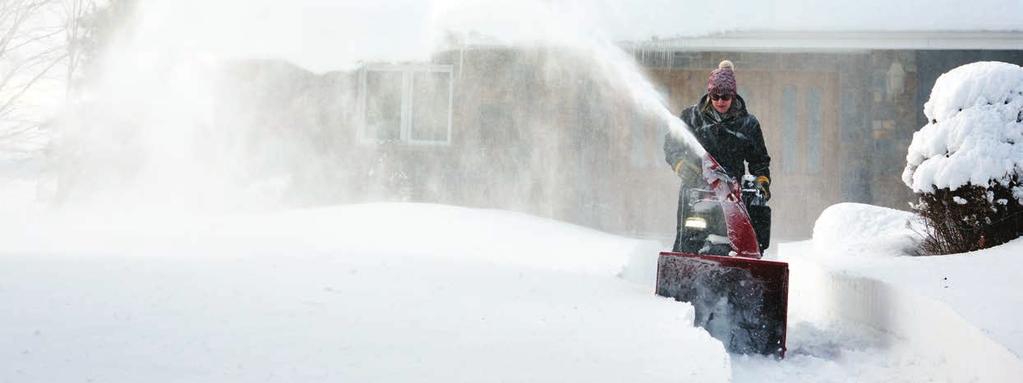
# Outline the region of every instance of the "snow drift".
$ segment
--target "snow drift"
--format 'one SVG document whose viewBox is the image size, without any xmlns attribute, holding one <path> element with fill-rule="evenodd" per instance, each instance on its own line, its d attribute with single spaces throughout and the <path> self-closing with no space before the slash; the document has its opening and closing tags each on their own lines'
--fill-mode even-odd
<svg viewBox="0 0 1023 383">
<path fill-rule="evenodd" d="M 793 299 L 792 315 L 818 322 L 838 321 L 847 326 L 858 324 L 874 328 L 888 335 L 891 344 L 909 348 L 926 357 L 944 361 L 941 374 L 950 381 L 1010 381 L 1023 372 L 1023 334 L 1011 319 L 1018 316 L 1023 299 L 1019 294 L 1018 270 L 1022 265 L 1023 240 L 1016 240 L 1003 245 L 971 253 L 926 257 L 909 256 L 914 244 L 923 238 L 917 229 L 919 222 L 912 213 L 867 205 L 845 203 L 829 207 L 817 221 L 811 243 L 784 243 L 779 251 L 792 267 L 792 289 L 803 292 L 802 299 Z"/>
<path fill-rule="evenodd" d="M 822 212 L 814 225 L 813 242 L 817 251 L 823 254 L 843 253 L 861 256 L 867 256 L 881 254 L 888 256 L 913 254 L 920 239 L 919 233 L 922 229 L 918 218 L 912 213 L 888 208 L 856 203 L 840 203 L 829 207 Z"/>
<path fill-rule="evenodd" d="M 731 362 L 720 343 L 693 326 L 692 306 L 654 296 L 651 285 L 636 285 L 616 277 L 630 253 L 648 245 L 646 241 L 628 239 L 554 221 L 514 213 L 419 204 L 372 204 L 263 214 L 206 217 L 142 214 L 34 215 L 31 221 L 0 219 L 0 359 L 0 381 L 41 382 L 84 380 L 105 381 L 452 382 L 677 381 L 728 382 Z"/>
</svg>

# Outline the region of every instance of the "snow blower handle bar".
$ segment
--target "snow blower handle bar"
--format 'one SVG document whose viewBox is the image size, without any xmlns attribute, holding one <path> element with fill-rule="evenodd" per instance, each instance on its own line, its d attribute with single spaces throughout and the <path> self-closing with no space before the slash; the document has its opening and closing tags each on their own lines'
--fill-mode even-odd
<svg viewBox="0 0 1023 383">
<path fill-rule="evenodd" d="M 767 200 L 762 189 L 756 186 L 756 177 L 750 174 L 745 174 L 742 178 L 741 191 L 743 198 L 750 206 L 766 206 Z"/>
</svg>

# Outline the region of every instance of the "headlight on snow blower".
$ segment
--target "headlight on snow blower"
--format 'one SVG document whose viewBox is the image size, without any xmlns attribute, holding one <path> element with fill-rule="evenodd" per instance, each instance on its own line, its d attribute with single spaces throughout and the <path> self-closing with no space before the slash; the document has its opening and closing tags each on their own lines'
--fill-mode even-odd
<svg viewBox="0 0 1023 383">
<path fill-rule="evenodd" d="M 707 227 L 707 223 L 705 219 L 701 217 L 689 217 L 684 221 L 684 226 L 689 229 L 700 230 L 705 230 Z"/>
</svg>

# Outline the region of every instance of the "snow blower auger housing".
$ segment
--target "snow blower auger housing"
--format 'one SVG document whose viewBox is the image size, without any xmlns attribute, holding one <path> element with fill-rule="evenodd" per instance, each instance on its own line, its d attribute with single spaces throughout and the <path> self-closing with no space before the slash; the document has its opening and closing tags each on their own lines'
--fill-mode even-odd
<svg viewBox="0 0 1023 383">
<path fill-rule="evenodd" d="M 787 263 L 746 258 L 667 252 L 661 252 L 658 261 L 656 294 L 692 304 L 695 310 L 694 325 L 705 328 L 712 336 L 721 341 L 729 352 L 740 354 L 758 354 L 784 356 L 786 349 L 788 267 Z"/>
<path fill-rule="evenodd" d="M 712 336 L 721 341 L 729 352 L 740 354 L 760 354 L 784 357 L 786 349 L 788 278 L 788 263 L 761 260 L 761 246 L 766 247 L 766 239 L 757 237 L 746 208 L 749 201 L 743 202 L 743 191 L 737 182 L 729 177 L 711 157 L 704 156 L 703 177 L 707 182 L 704 188 L 683 190 L 684 194 L 680 230 L 680 242 L 676 252 L 661 252 L 658 259 L 656 287 L 656 294 L 692 304 L 695 310 L 694 325 L 705 328 Z"/>
</svg>

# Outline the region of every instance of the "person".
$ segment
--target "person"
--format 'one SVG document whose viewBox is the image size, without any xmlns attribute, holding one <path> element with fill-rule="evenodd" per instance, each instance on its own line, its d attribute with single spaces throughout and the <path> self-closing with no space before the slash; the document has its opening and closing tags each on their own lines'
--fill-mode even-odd
<svg viewBox="0 0 1023 383">
<path fill-rule="evenodd" d="M 736 182 L 741 182 L 747 170 L 754 177 L 754 185 L 766 200 L 770 199 L 770 160 L 759 122 L 756 117 L 748 112 L 745 100 L 738 95 L 734 66 L 731 61 L 725 60 L 708 76 L 707 91 L 696 104 L 688 107 L 681 112 L 680 117 L 685 123 L 686 127 L 703 147 Z M 665 160 L 682 180 L 677 217 L 676 237 L 672 251 L 680 251 L 683 233 L 684 196 L 687 185 L 691 186 L 702 179 L 702 162 L 686 144 L 669 132 L 666 137 L 664 146 Z M 767 246 L 763 243 L 761 251 Z"/>
</svg>

